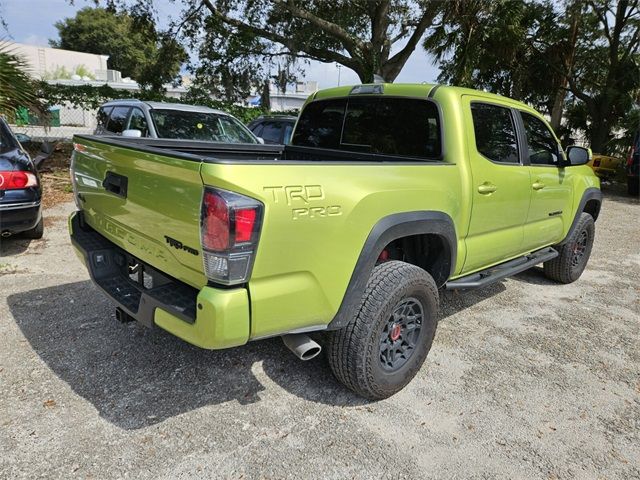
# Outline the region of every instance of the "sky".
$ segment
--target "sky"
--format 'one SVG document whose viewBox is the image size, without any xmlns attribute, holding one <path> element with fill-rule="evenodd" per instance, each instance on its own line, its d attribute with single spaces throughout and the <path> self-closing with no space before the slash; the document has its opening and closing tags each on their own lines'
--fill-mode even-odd
<svg viewBox="0 0 640 480">
<path fill-rule="evenodd" d="M 89 0 L 75 0 L 74 5 L 70 5 L 67 0 L 0 0 L 0 11 L 8 26 L 8 37 L 17 42 L 35 45 L 48 46 L 48 39 L 57 39 L 57 31 L 54 25 L 57 21 L 73 16 L 77 10 L 86 6 L 93 6 L 93 2 Z M 341 85 L 354 84 L 360 83 L 356 73 L 345 67 L 338 69 L 335 63 L 328 64 L 313 61 L 305 69 L 305 79 L 318 81 L 319 88 L 325 88 L 337 85 L 339 76 Z M 439 71 L 437 67 L 433 65 L 431 58 L 418 46 L 398 77 L 396 83 L 404 82 L 408 83 L 435 82 Z M 156 2 L 161 23 L 165 20 L 168 25 L 170 17 L 177 18 L 180 14 L 180 7 L 165 0 Z M 0 38 L 7 37 L 7 32 L 0 32 Z"/>
</svg>

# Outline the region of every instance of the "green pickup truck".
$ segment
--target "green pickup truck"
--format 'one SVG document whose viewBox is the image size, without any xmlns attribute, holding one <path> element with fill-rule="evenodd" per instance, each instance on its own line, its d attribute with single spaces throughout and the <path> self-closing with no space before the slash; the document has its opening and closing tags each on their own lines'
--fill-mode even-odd
<svg viewBox="0 0 640 480">
<path fill-rule="evenodd" d="M 117 303 L 117 318 L 159 327 L 201 348 L 220 349 L 278 335 L 300 359 L 313 358 L 324 346 L 332 370 L 341 383 L 370 400 L 388 397 L 403 388 L 416 374 L 428 354 L 437 328 L 439 290 L 479 288 L 543 262 L 547 277 L 564 284 L 577 280 L 587 264 L 594 238 L 594 224 L 602 205 L 599 181 L 587 165 L 591 153 L 582 147 L 569 147 L 565 153 L 545 120 L 533 108 L 503 97 L 467 89 L 433 85 L 372 84 L 327 89 L 311 95 L 300 114 L 290 145 L 278 146 L 76 135 L 71 169 L 77 207 L 69 222 L 72 243 L 95 283 Z"/>
</svg>

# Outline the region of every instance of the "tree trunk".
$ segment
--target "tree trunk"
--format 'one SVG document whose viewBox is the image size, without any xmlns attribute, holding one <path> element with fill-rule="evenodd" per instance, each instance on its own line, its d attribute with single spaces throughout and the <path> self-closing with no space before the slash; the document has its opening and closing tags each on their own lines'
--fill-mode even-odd
<svg viewBox="0 0 640 480">
<path fill-rule="evenodd" d="M 551 112 L 551 125 L 553 129 L 557 132 L 561 125 L 562 116 L 563 112 L 565 99 L 566 95 L 564 88 L 559 88 L 556 93 L 553 105 Z M 563 85 L 566 87 L 566 77 Z"/>
<path fill-rule="evenodd" d="M 262 109 L 266 111 L 270 111 L 271 109 L 270 96 L 270 82 L 267 78 L 264 82 L 260 101 Z"/>
<path fill-rule="evenodd" d="M 566 52 L 566 60 L 565 64 L 566 74 L 561 77 L 558 91 L 556 93 L 551 113 L 551 125 L 554 130 L 558 130 L 561 125 L 562 118 L 566 96 L 566 88 L 568 84 L 567 76 L 572 74 L 578 35 L 578 25 L 580 17 L 580 1 L 574 1 L 567 10 L 571 12 L 571 23 L 569 39 L 568 52 Z"/>
<path fill-rule="evenodd" d="M 589 134 L 590 147 L 594 153 L 601 154 L 607 154 L 607 145 L 609 138 L 609 133 L 610 129 L 608 119 L 606 118 L 606 114 L 602 114 L 603 108 L 597 108 L 596 111 L 591 114 L 592 122 Z"/>
</svg>

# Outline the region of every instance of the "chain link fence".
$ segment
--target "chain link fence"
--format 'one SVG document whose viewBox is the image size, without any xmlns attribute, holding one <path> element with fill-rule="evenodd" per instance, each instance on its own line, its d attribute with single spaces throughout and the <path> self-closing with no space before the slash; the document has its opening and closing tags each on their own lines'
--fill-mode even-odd
<svg viewBox="0 0 640 480">
<path fill-rule="evenodd" d="M 44 121 L 26 111 L 19 111 L 15 118 L 10 120 L 10 126 L 14 133 L 26 135 L 34 141 L 50 142 L 57 141 L 70 141 L 74 134 L 92 134 L 96 128 L 97 120 L 97 109 L 86 109 L 75 107 L 70 104 L 63 104 L 51 108 L 49 114 L 49 118 Z"/>
</svg>

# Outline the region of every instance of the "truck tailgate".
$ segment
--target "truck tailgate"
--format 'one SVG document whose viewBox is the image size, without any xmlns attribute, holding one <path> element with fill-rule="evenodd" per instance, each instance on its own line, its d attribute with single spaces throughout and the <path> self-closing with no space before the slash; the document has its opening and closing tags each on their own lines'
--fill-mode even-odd
<svg viewBox="0 0 640 480">
<path fill-rule="evenodd" d="M 171 272 L 172 276 L 197 288 L 206 284 L 203 268 L 199 226 L 200 222 L 200 210 L 203 188 L 200 172 L 201 164 L 199 157 L 187 155 L 173 157 L 166 152 L 150 153 L 102 142 L 96 138 L 74 137 L 75 149 L 72 162 L 72 171 L 76 195 L 83 210 L 86 222 L 104 236 L 134 256 L 162 271 Z"/>
</svg>

